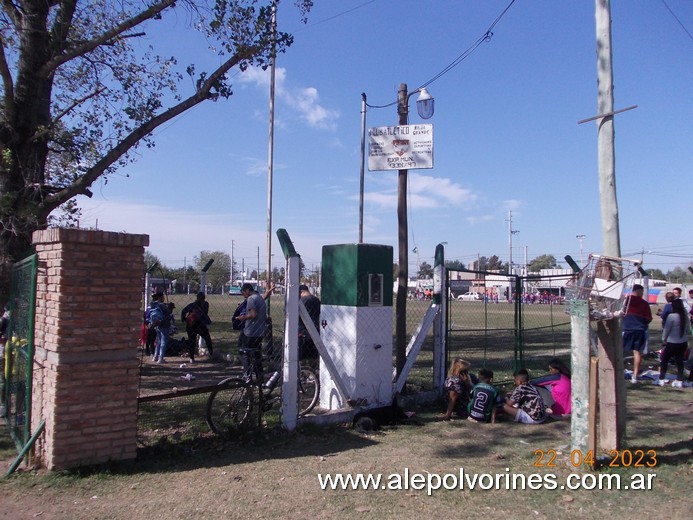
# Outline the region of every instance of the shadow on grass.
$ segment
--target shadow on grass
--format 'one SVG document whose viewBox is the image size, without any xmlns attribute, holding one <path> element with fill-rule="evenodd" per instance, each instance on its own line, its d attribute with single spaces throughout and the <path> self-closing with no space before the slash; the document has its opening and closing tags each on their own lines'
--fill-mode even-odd
<svg viewBox="0 0 693 520">
<path fill-rule="evenodd" d="M 133 461 L 124 461 L 62 471 L 61 475 L 79 478 L 101 473 L 125 475 L 153 473 L 169 473 L 202 468 L 211 468 L 273 460 L 302 457 L 326 457 L 337 453 L 376 445 L 378 441 L 363 436 L 343 426 L 317 426 L 307 425 L 294 432 L 289 433 L 278 428 L 256 432 L 250 432 L 232 439 L 226 439 L 215 436 L 207 436 L 179 442 L 168 442 L 165 438 L 156 444 L 138 450 L 137 459 Z"/>
</svg>

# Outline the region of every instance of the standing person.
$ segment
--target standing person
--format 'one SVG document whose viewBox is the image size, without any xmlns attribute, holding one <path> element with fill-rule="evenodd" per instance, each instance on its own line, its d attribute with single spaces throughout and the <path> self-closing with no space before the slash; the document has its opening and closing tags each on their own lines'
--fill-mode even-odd
<svg viewBox="0 0 693 520">
<path fill-rule="evenodd" d="M 663 329 L 662 338 L 664 349 L 661 356 L 660 373 L 658 384 L 663 387 L 666 382 L 666 373 L 669 361 L 673 358 L 678 370 L 676 379 L 672 384 L 673 387 L 683 387 L 684 357 L 687 347 L 690 325 L 689 314 L 687 313 L 682 300 L 680 298 L 672 301 L 672 312 L 668 315 Z"/>
<path fill-rule="evenodd" d="M 675 299 L 679 299 L 682 300 L 686 312 L 690 312 L 691 308 L 687 301 L 682 299 L 682 289 L 679 287 L 672 289 L 673 294 L 674 292 Z"/>
<path fill-rule="evenodd" d="M 626 309 L 623 317 L 622 324 L 623 347 L 625 352 L 632 352 L 633 356 L 633 372 L 631 380 L 631 384 L 637 384 L 642 357 L 646 349 L 646 334 L 649 324 L 652 320 L 652 314 L 648 303 L 643 299 L 644 287 L 638 284 L 634 284 L 631 293 L 626 302 Z"/>
<path fill-rule="evenodd" d="M 265 300 L 255 291 L 252 284 L 248 283 L 244 283 L 241 288 L 241 293 L 247 299 L 246 308 L 246 313 L 236 318 L 244 323 L 243 334 L 243 347 L 247 349 L 253 349 L 248 353 L 242 354 L 243 363 L 246 377 L 250 377 L 250 355 L 253 355 L 255 364 L 257 381 L 262 382 L 262 341 L 265 331 L 267 317 Z"/>
<path fill-rule="evenodd" d="M 156 350 L 152 359 L 155 362 L 161 364 L 165 362 L 165 357 L 167 349 L 171 322 L 171 315 L 169 306 L 164 301 L 164 293 L 159 291 L 155 293 L 151 305 L 150 320 L 151 326 L 154 326 L 156 330 L 157 340 Z"/>
<path fill-rule="evenodd" d="M 186 331 L 188 338 L 188 342 L 190 363 L 194 363 L 197 346 L 197 337 L 200 336 L 205 342 L 210 358 L 213 354 L 213 346 L 212 341 L 208 327 L 211 323 L 209 316 L 209 302 L 207 302 L 204 292 L 198 292 L 195 301 L 185 306 L 181 312 L 181 320 L 186 326 Z"/>
<path fill-rule="evenodd" d="M 155 301 L 155 295 L 152 295 L 149 307 L 147 309 L 144 314 L 144 324 L 146 328 L 145 335 L 145 351 L 147 355 L 155 355 L 155 347 L 157 334 L 156 329 L 151 323 L 151 317 L 152 305 Z"/>
<path fill-rule="evenodd" d="M 672 303 L 676 298 L 674 292 L 667 292 L 665 295 L 665 301 L 667 302 L 663 308 L 663 309 L 657 311 L 657 315 L 661 318 L 662 322 L 662 326 L 665 324 L 667 317 L 671 312 L 672 307 Z"/>
<path fill-rule="evenodd" d="M 320 357 L 317 349 L 302 319 L 299 318 L 298 330 L 299 344 L 299 360 L 310 359 L 313 363 Z M 321 303 L 320 299 L 313 295 L 307 285 L 299 285 L 300 298 L 306 309 L 318 333 L 320 332 L 320 321 Z"/>
</svg>

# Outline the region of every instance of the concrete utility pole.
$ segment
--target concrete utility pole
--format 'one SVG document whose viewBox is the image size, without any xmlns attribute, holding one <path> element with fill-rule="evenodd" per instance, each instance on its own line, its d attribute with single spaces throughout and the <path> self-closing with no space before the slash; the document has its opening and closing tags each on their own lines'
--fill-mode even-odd
<svg viewBox="0 0 693 520">
<path fill-rule="evenodd" d="M 512 239 L 513 235 L 519 233 L 519 230 L 512 230 L 512 212 L 513 211 L 509 210 L 507 220 L 508 224 L 509 244 L 509 253 L 508 270 L 508 274 L 513 274 L 512 268 L 513 264 L 512 253 L 513 246 L 512 245 Z"/>
<path fill-rule="evenodd" d="M 605 115 L 597 120 L 598 132 L 598 161 L 603 250 L 606 256 L 621 257 L 617 196 L 616 189 L 614 143 L 614 111 L 610 0 L 595 0 L 598 88 L 598 114 Z M 597 321 L 599 344 L 599 433 L 601 450 L 618 450 L 625 431 L 626 407 L 625 381 L 623 374 L 623 356 L 620 324 L 618 320 Z"/>
</svg>

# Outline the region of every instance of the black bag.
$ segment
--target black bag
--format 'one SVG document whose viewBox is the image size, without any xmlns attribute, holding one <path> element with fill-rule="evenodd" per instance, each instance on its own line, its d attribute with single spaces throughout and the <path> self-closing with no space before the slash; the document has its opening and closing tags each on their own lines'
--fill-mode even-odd
<svg viewBox="0 0 693 520">
<path fill-rule="evenodd" d="M 247 300 L 245 300 L 239 304 L 232 317 L 232 326 L 233 330 L 243 330 L 245 325 L 244 321 L 237 319 L 241 316 L 246 314 L 247 308 Z"/>
</svg>

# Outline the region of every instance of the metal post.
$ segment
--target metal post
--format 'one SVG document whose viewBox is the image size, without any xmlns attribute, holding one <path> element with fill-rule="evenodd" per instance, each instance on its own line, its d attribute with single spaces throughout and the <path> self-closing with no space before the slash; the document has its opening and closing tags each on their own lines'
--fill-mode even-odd
<svg viewBox="0 0 693 520">
<path fill-rule="evenodd" d="M 447 296 L 448 292 L 447 281 L 447 277 L 445 267 L 445 249 L 443 243 L 436 245 L 434 268 L 434 288 L 433 303 L 440 304 L 440 309 L 434 321 L 434 348 L 433 371 L 433 380 L 434 388 L 441 396 L 444 388 L 446 369 L 446 336 L 447 328 L 446 324 L 447 316 Z"/>
<path fill-rule="evenodd" d="M 362 127 L 361 138 L 361 153 L 360 176 L 359 216 L 359 243 L 363 243 L 363 214 L 364 208 L 365 166 L 365 149 L 366 127 L 366 94 L 362 92 L 361 123 Z"/>
<path fill-rule="evenodd" d="M 273 41 L 270 68 L 270 88 L 269 111 L 270 118 L 269 127 L 268 168 L 268 183 L 267 206 L 267 235 L 266 239 L 267 243 L 267 287 L 271 286 L 271 267 L 272 221 L 272 195 L 273 173 L 273 155 L 274 133 L 274 112 L 275 90 L 276 47 L 276 3 L 272 4 L 272 25 Z M 269 313 L 269 307 L 270 301 L 268 298 L 267 303 Z"/>
<path fill-rule="evenodd" d="M 396 328 L 395 333 L 396 375 L 400 374 L 406 364 L 406 311 L 408 291 L 408 232 L 407 209 L 407 183 L 408 169 L 398 170 L 398 202 L 397 206 L 398 226 L 398 250 L 399 254 L 398 287 L 396 298 Z M 403 83 L 399 85 L 397 108 L 399 119 L 398 125 L 406 125 L 408 121 L 408 100 L 407 85 Z"/>
</svg>

